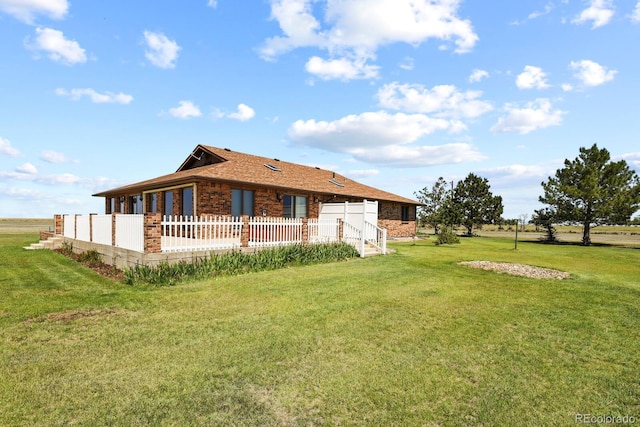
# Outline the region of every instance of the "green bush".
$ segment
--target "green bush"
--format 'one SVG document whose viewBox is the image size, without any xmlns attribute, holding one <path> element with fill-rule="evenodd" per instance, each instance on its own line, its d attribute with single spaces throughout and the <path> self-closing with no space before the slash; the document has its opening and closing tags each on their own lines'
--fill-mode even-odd
<svg viewBox="0 0 640 427">
<path fill-rule="evenodd" d="M 454 244 L 460 244 L 460 239 L 452 228 L 448 227 L 442 227 L 437 234 L 437 238 L 435 242 L 436 245 L 441 245 L 445 244 L 449 245 Z"/>
<path fill-rule="evenodd" d="M 85 252 L 84 252 L 77 255 L 77 261 L 87 266 L 91 267 L 95 267 L 102 266 L 103 262 L 101 254 L 94 250 L 90 250 Z"/>
<path fill-rule="evenodd" d="M 244 273 L 278 269 L 293 265 L 306 265 L 339 261 L 359 256 L 356 249 L 345 243 L 332 243 L 312 245 L 300 244 L 267 249 L 250 253 L 244 253 L 235 251 L 223 254 L 212 254 L 209 258 L 190 262 L 182 261 L 175 263 L 162 262 L 156 266 L 139 265 L 132 268 L 124 268 L 125 283 L 131 285 L 144 283 L 156 285 L 174 285 L 188 278 L 199 279 L 220 275 L 236 275 Z"/>
</svg>

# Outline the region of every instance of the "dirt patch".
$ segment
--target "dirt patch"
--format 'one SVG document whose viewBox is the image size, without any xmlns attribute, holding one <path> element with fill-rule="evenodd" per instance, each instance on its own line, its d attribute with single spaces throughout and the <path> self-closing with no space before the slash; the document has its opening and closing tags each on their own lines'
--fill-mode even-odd
<svg viewBox="0 0 640 427">
<path fill-rule="evenodd" d="M 478 268 L 512 275 L 521 276 L 539 279 L 553 279 L 562 280 L 570 277 L 569 273 L 557 270 L 533 266 L 521 264 L 485 261 L 470 261 L 468 262 L 460 262 L 459 264 L 468 266 L 474 268 Z"/>
<path fill-rule="evenodd" d="M 47 321 L 52 322 L 63 322 L 61 323 L 71 322 L 80 319 L 90 319 L 101 320 L 124 315 L 125 311 L 112 309 L 97 309 L 93 310 L 73 310 L 51 313 L 42 317 L 32 318 L 25 321 L 27 323 Z"/>
<path fill-rule="evenodd" d="M 98 262 L 94 259 L 83 261 L 82 254 L 75 253 L 63 247 L 64 248 L 55 249 L 54 251 L 71 259 L 94 271 L 103 276 L 119 281 L 124 281 L 124 272 L 116 267 L 106 264 L 102 262 Z"/>
</svg>

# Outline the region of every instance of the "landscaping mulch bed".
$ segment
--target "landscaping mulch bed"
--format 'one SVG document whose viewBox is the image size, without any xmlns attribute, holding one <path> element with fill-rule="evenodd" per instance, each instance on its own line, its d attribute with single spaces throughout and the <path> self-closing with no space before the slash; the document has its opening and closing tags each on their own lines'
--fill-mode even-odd
<svg viewBox="0 0 640 427">
<path fill-rule="evenodd" d="M 562 280 L 570 277 L 569 273 L 552 269 L 545 268 L 527 265 L 501 262 L 481 261 L 469 261 L 467 262 L 460 262 L 459 264 L 471 267 L 519 276 L 541 279 L 553 279 Z"/>
</svg>

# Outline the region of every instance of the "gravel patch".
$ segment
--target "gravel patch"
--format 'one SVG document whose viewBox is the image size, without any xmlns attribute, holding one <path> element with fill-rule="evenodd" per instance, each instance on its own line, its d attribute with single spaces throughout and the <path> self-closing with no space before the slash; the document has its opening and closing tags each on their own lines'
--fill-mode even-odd
<svg viewBox="0 0 640 427">
<path fill-rule="evenodd" d="M 461 262 L 458 264 L 466 265 L 473 268 L 478 268 L 488 270 L 519 276 L 541 279 L 555 279 L 560 280 L 571 277 L 569 273 L 551 269 L 521 264 L 506 263 L 502 262 L 478 261 L 471 261 L 467 262 Z"/>
</svg>

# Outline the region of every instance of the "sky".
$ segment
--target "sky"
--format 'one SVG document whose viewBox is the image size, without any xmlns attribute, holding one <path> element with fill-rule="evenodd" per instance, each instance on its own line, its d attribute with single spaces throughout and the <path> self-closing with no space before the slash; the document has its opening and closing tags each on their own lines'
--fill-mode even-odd
<svg viewBox="0 0 640 427">
<path fill-rule="evenodd" d="M 248 0 L 132 1 L 0 0 L 0 217 L 46 218 L 58 213 L 104 213 L 104 199 L 91 196 L 97 192 L 175 172 L 199 143 L 332 170 L 362 183 L 413 199 L 419 190 L 431 187 L 440 176 L 453 184 L 472 173 L 488 179 L 492 194 L 503 196 L 505 218 L 518 218 L 540 208 L 541 183 L 579 154 L 580 147 L 606 147 L 614 160 L 623 159 L 638 172 L 640 165 L 640 0 L 505 0 L 494 2 L 451 0 Z"/>
</svg>

